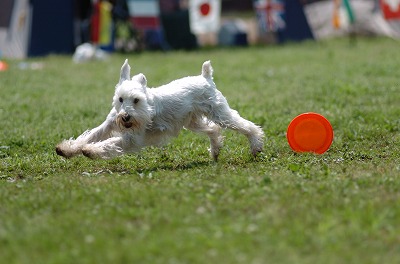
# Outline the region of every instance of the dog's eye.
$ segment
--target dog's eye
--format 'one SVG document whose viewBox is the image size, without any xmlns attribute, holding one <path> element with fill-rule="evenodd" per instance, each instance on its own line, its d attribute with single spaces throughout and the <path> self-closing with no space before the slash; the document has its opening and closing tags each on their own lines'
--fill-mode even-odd
<svg viewBox="0 0 400 264">
<path fill-rule="evenodd" d="M 140 99 L 136 98 L 133 100 L 134 104 L 136 104 L 140 101 L 138 100 Z"/>
<path fill-rule="evenodd" d="M 119 97 L 119 102 L 123 103 L 121 102 L 123 102 L 123 98 L 121 97 Z"/>
</svg>

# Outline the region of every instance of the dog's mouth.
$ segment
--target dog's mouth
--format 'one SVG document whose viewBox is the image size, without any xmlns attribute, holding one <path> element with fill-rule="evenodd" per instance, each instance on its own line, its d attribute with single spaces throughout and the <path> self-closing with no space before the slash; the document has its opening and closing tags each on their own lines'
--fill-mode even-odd
<svg viewBox="0 0 400 264">
<path fill-rule="evenodd" d="M 131 118 L 129 119 L 131 120 L 125 120 L 124 122 L 123 118 L 119 117 L 117 119 L 117 124 L 121 127 L 128 129 L 132 129 L 137 126 L 136 121 L 135 119 Z"/>
<path fill-rule="evenodd" d="M 133 122 L 123 122 L 122 120 L 121 124 L 126 128 L 131 128 L 133 126 Z"/>
</svg>

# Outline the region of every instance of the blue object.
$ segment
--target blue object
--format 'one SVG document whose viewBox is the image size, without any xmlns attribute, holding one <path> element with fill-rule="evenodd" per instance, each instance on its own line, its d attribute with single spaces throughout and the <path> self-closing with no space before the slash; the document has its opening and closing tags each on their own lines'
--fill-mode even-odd
<svg viewBox="0 0 400 264">
<path fill-rule="evenodd" d="M 314 39 L 314 37 L 311 30 L 303 10 L 303 6 L 299 0 L 285 0 L 285 13 L 286 27 L 282 30 L 277 32 L 278 40 L 281 43 L 289 41 L 301 41 L 309 39 Z"/>
<path fill-rule="evenodd" d="M 73 40 L 73 1 L 69 0 L 31 0 L 32 10 L 33 10 L 31 28 L 31 36 L 28 51 L 28 56 L 41 56 L 53 53 L 72 53 L 74 49 Z"/>
</svg>

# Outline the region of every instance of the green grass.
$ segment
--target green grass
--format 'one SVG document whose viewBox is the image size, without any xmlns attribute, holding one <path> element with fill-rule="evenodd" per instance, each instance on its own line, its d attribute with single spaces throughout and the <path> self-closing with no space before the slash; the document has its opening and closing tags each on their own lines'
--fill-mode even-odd
<svg viewBox="0 0 400 264">
<path fill-rule="evenodd" d="M 66 160 L 56 155 L 54 150 L 56 143 L 102 123 L 110 108 L 114 87 L 119 78 L 119 70 L 125 55 L 112 55 L 108 61 L 75 65 L 70 57 L 52 56 L 28 60 L 44 63 L 44 70 L 19 70 L 17 61 L 9 61 L 10 69 L 0 74 L 0 255 L 3 263 L 359 263 L 400 263 L 400 57 L 398 42 L 386 39 L 359 39 L 356 45 L 350 45 L 347 40 L 332 40 L 328 42 L 310 42 L 281 46 L 204 50 L 193 52 L 146 53 L 128 56 L 134 73 L 145 72 L 149 86 L 156 86 L 183 76 L 199 74 L 203 60 L 209 59 L 213 62 L 215 81 L 230 103 L 244 117 L 262 125 L 266 134 L 265 150 L 256 160 L 251 157 L 246 138 L 231 131 L 225 131 L 225 144 L 218 163 L 212 162 L 207 150 L 209 143 L 206 137 L 186 131 L 162 149 L 150 148 L 140 153 L 109 160 L 90 160 L 82 157 Z M 329 119 L 334 129 L 335 139 L 329 151 L 322 155 L 292 153 L 284 135 L 290 120 L 298 114 L 309 111 L 319 112 Z"/>
</svg>

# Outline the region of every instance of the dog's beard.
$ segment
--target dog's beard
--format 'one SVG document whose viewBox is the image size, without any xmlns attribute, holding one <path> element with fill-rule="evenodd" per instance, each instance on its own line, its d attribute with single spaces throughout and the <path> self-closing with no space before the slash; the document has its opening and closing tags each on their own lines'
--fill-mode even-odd
<svg viewBox="0 0 400 264">
<path fill-rule="evenodd" d="M 121 122 L 122 126 L 124 126 L 126 128 L 131 128 L 133 126 L 133 122 Z"/>
<path fill-rule="evenodd" d="M 116 121 L 118 125 L 121 129 L 126 128 L 124 129 L 140 130 L 140 129 L 142 126 L 140 122 L 136 119 L 134 118 L 130 118 L 133 119 L 127 122 L 126 122 L 122 120 L 122 117 L 118 117 Z"/>
<path fill-rule="evenodd" d="M 137 132 L 144 130 L 151 127 L 151 122 L 150 117 L 144 116 L 146 117 L 141 118 L 140 116 L 138 117 L 131 117 L 129 121 L 125 122 L 122 118 L 122 116 L 118 116 L 116 120 L 117 125 L 119 126 L 121 130 L 126 129 L 130 129 Z"/>
<path fill-rule="evenodd" d="M 128 112 L 130 117 L 131 118 L 127 121 L 123 121 L 123 116 L 126 115 L 123 111 L 121 113 L 117 115 L 116 122 L 120 129 L 122 130 L 126 129 L 130 129 L 137 132 L 143 131 L 151 127 L 152 122 L 152 118 L 153 108 L 149 107 L 145 110 L 141 109 L 137 109 L 137 110 L 132 112 Z"/>
</svg>

